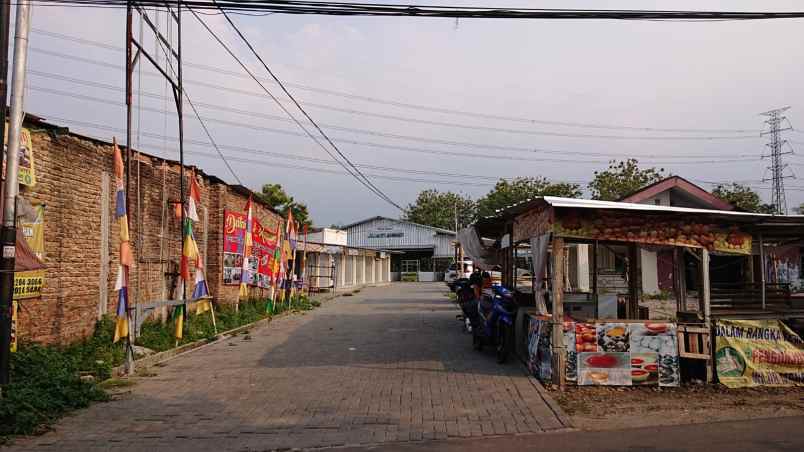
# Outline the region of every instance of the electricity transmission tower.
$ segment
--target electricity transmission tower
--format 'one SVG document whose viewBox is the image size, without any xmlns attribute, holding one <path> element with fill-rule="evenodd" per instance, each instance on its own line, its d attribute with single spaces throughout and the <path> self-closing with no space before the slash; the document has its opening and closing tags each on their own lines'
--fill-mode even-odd
<svg viewBox="0 0 804 452">
<path fill-rule="evenodd" d="M 771 163 L 768 168 L 771 172 L 771 178 L 766 178 L 762 181 L 772 181 L 772 205 L 774 205 L 776 214 L 787 214 L 787 208 L 785 191 L 784 186 L 784 179 L 794 177 L 791 175 L 784 176 L 785 169 L 789 166 L 782 162 L 782 156 L 786 154 L 793 154 L 792 150 L 782 152 L 782 148 L 787 144 L 787 141 L 781 138 L 780 132 L 793 129 L 788 119 L 782 114 L 791 107 L 785 107 L 760 113 L 768 118 L 765 122 L 767 129 L 760 134 L 763 136 L 769 136 L 769 142 L 765 144 L 770 150 L 770 154 L 763 155 L 762 158 L 770 158 Z M 785 127 L 782 127 L 783 123 L 787 123 Z"/>
</svg>

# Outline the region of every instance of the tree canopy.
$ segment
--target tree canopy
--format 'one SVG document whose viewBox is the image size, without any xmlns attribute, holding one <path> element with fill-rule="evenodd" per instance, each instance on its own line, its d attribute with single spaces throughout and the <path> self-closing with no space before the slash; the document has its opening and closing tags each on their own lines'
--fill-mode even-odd
<svg viewBox="0 0 804 452">
<path fill-rule="evenodd" d="M 500 179 L 489 193 L 477 201 L 477 215 L 481 217 L 494 215 L 495 211 L 539 196 L 554 196 L 576 198 L 583 195 L 579 184 L 560 182 L 553 182 L 541 177 L 519 177 L 510 180 Z"/>
<path fill-rule="evenodd" d="M 292 212 L 293 217 L 301 225 L 313 225 L 306 204 L 294 201 L 294 198 L 286 193 L 280 184 L 264 184 L 260 193 L 255 193 L 260 199 L 271 206 L 286 218 L 288 211 Z"/>
<path fill-rule="evenodd" d="M 475 202 L 468 196 L 451 192 L 441 192 L 435 189 L 430 189 L 420 192 L 415 201 L 407 206 L 403 215 L 403 219 L 417 223 L 451 230 L 455 230 L 456 214 L 459 228 L 466 226 L 473 221 L 475 214 Z"/>
<path fill-rule="evenodd" d="M 735 183 L 730 184 L 718 185 L 712 192 L 712 194 L 728 202 L 737 208 L 750 212 L 761 213 L 775 213 L 775 207 L 771 204 L 764 204 L 758 194 L 749 187 Z"/>
<path fill-rule="evenodd" d="M 592 195 L 593 199 L 609 201 L 615 201 L 646 186 L 659 181 L 667 177 L 663 168 L 649 168 L 643 169 L 639 168 L 638 159 L 629 159 L 624 161 L 610 160 L 608 169 L 603 171 L 595 171 L 593 180 L 588 185 Z"/>
</svg>

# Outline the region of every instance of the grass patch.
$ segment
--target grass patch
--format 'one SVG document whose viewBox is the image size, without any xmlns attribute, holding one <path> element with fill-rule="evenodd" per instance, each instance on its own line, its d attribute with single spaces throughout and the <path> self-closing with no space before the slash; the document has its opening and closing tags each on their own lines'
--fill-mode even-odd
<svg viewBox="0 0 804 452">
<path fill-rule="evenodd" d="M 69 354 L 66 349 L 22 343 L 18 352 L 11 355 L 11 383 L 3 387 L 2 399 L 0 397 L 0 441 L 6 442 L 10 435 L 31 434 L 41 432 L 49 425 L 68 412 L 88 406 L 92 402 L 107 400 L 107 395 L 96 383 L 80 380 L 80 356 Z"/>
<path fill-rule="evenodd" d="M 115 322 L 112 316 L 107 316 L 97 322 L 93 335 L 67 347 L 45 346 L 22 342 L 17 353 L 11 355 L 11 383 L 3 387 L 0 397 L 0 444 L 5 443 L 10 435 L 25 435 L 43 432 L 46 428 L 68 412 L 88 406 L 92 402 L 109 400 L 105 390 L 127 387 L 136 383 L 123 379 L 111 379 L 112 369 L 122 364 L 125 358 L 125 342 L 113 343 Z M 224 332 L 287 311 L 307 311 L 320 306 L 320 302 L 301 296 L 294 298 L 291 303 L 277 304 L 262 300 L 252 300 L 240 303 L 238 311 L 230 306 L 219 306 L 215 310 L 218 332 Z M 144 323 L 137 344 L 159 352 L 175 348 L 175 322 L 148 321 Z M 183 337 L 179 345 L 205 339 L 214 340 L 215 334 L 209 313 L 198 315 L 191 311 L 184 322 Z M 93 375 L 92 381 L 81 380 L 81 375 Z"/>
</svg>

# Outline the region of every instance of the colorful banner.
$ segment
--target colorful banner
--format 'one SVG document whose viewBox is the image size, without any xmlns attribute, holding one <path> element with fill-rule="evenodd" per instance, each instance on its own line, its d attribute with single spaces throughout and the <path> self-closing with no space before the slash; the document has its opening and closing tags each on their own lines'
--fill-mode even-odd
<svg viewBox="0 0 804 452">
<path fill-rule="evenodd" d="M 246 224 L 246 217 L 243 213 L 228 211 L 224 211 L 223 254 L 223 283 L 226 285 L 239 285 L 241 281 L 241 276 L 243 261 L 243 249 Z"/>
<path fill-rule="evenodd" d="M 17 351 L 18 343 L 18 302 L 15 300 L 12 301 L 11 322 L 11 334 L 10 351 L 13 353 Z"/>
<path fill-rule="evenodd" d="M 639 215 L 620 215 L 604 212 L 596 212 L 592 215 L 565 214 L 561 216 L 557 215 L 552 230 L 558 235 L 564 237 L 631 242 L 656 245 L 684 246 L 689 247 L 706 248 L 711 251 L 750 255 L 752 244 L 751 235 L 739 231 L 736 227 L 726 230 L 714 224 L 696 222 L 691 220 L 680 220 L 676 217 Z"/>
<path fill-rule="evenodd" d="M 715 361 L 718 378 L 721 383 L 730 388 L 765 386 L 804 386 L 804 341 L 779 320 L 718 320 L 715 329 Z"/>
<path fill-rule="evenodd" d="M 34 206 L 37 213 L 36 219 L 32 222 L 20 222 L 20 227 L 29 247 L 40 260 L 44 261 L 44 207 L 42 204 Z M 16 272 L 14 276 L 14 299 L 23 299 L 40 297 L 44 276 L 44 270 L 33 270 L 35 271 Z"/>
<path fill-rule="evenodd" d="M 680 382 L 679 359 L 675 324 L 662 322 L 616 323 L 598 323 L 564 322 L 564 344 L 567 350 L 565 374 L 567 382 L 575 382 L 579 385 L 656 385 L 664 387 L 678 386 Z M 552 378 L 550 320 L 543 316 L 532 316 L 529 332 L 529 367 L 534 376 L 546 381 Z"/>
<path fill-rule="evenodd" d="M 20 135 L 20 146 L 18 158 L 18 181 L 20 184 L 33 187 L 36 183 L 35 166 L 31 135 L 29 129 L 23 128 Z M 6 169 L 7 140 L 8 132 L 8 122 L 6 124 L 4 140 L 2 177 L 5 179 Z"/>
<path fill-rule="evenodd" d="M 253 249 L 254 259 L 256 266 L 253 270 L 256 277 L 252 284 L 262 288 L 267 288 L 271 286 L 271 281 L 273 277 L 273 267 L 272 262 L 279 238 L 279 233 L 278 226 L 273 231 L 264 227 L 258 220 L 255 220 L 253 237 L 254 243 Z"/>
</svg>

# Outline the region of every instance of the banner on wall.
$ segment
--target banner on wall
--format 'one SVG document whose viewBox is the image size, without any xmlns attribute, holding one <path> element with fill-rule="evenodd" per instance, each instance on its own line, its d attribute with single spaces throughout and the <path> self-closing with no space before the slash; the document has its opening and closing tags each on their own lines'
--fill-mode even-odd
<svg viewBox="0 0 804 452">
<path fill-rule="evenodd" d="M 246 216 L 242 213 L 224 210 L 223 255 L 223 283 L 226 285 L 240 285 L 243 260 L 243 250 L 246 226 Z"/>
<path fill-rule="evenodd" d="M 714 224 L 697 222 L 690 219 L 679 219 L 675 217 L 635 215 L 631 216 L 597 212 L 593 215 L 568 215 L 555 219 L 552 228 L 555 233 L 563 237 L 633 242 L 655 245 L 681 246 L 701 248 L 726 253 L 750 255 L 752 248 L 752 239 L 750 235 L 741 231 L 737 228 L 723 229 Z"/>
<path fill-rule="evenodd" d="M 17 351 L 18 333 L 18 302 L 15 300 L 12 301 L 11 332 L 11 337 L 10 350 L 12 353 Z"/>
<path fill-rule="evenodd" d="M 721 383 L 730 388 L 766 386 L 804 386 L 804 341 L 780 320 L 718 320 L 715 329 L 715 361 L 718 378 Z"/>
<path fill-rule="evenodd" d="M 680 385 L 679 358 L 675 324 L 666 322 L 610 323 L 587 323 L 565 321 L 564 326 L 564 344 L 567 351 L 565 372 L 567 382 L 575 382 L 579 385 L 656 385 L 664 387 L 671 387 Z M 534 376 L 546 381 L 552 378 L 550 337 L 550 318 L 543 316 L 532 316 L 529 332 L 529 367 Z"/>
<path fill-rule="evenodd" d="M 31 136 L 29 129 L 23 128 L 20 135 L 20 147 L 18 159 L 18 182 L 23 185 L 30 186 L 34 186 L 36 182 L 34 155 Z M 6 125 L 4 139 L 3 162 L 2 174 L 4 180 L 6 172 L 7 137 L 8 135 L 8 122 Z"/>
<path fill-rule="evenodd" d="M 259 221 L 255 220 L 253 237 L 254 245 L 253 249 L 255 266 L 254 271 L 257 278 L 251 283 L 261 288 L 267 288 L 271 286 L 271 281 L 273 277 L 273 260 L 279 237 L 279 225 L 273 230 L 264 227 Z"/>
<path fill-rule="evenodd" d="M 36 217 L 33 222 L 20 222 L 19 227 L 20 227 L 28 245 L 31 250 L 41 262 L 44 260 L 44 205 L 35 205 Z M 14 279 L 14 299 L 23 299 L 40 297 L 44 276 L 44 270 L 32 270 L 34 271 L 15 272 Z"/>
</svg>

